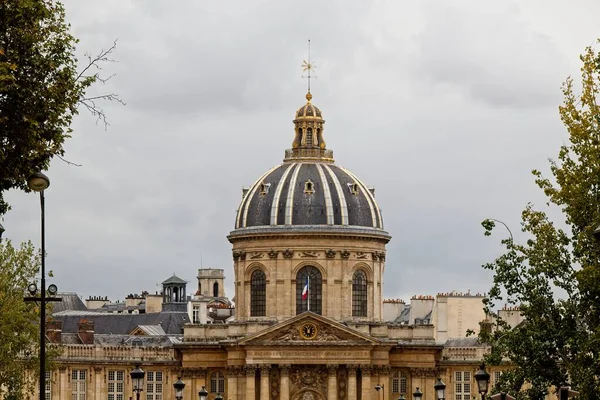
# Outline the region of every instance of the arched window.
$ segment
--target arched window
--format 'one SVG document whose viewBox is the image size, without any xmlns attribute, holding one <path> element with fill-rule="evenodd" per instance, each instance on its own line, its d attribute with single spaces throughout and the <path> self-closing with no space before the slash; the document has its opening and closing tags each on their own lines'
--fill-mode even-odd
<svg viewBox="0 0 600 400">
<path fill-rule="evenodd" d="M 361 317 L 367 317 L 367 281 L 365 272 L 361 270 L 357 270 L 353 275 L 352 286 L 352 316 Z"/>
<path fill-rule="evenodd" d="M 266 316 L 266 277 L 265 273 L 261 270 L 257 270 L 252 273 L 251 278 L 251 312 L 250 316 Z"/>
<path fill-rule="evenodd" d="M 200 281 L 198 284 L 198 294 L 201 295 L 202 295 L 202 291 L 201 289 L 202 287 Z"/>
<path fill-rule="evenodd" d="M 225 384 L 224 375 L 221 371 L 216 371 L 211 374 L 210 385 L 210 391 L 211 393 L 215 393 L 224 394 L 225 390 Z"/>
<path fill-rule="evenodd" d="M 213 297 L 219 297 L 219 286 L 218 282 L 215 282 L 213 285 Z"/>
<path fill-rule="evenodd" d="M 296 278 L 296 313 L 299 314 L 306 311 L 310 311 L 318 314 L 322 314 L 322 276 L 320 270 L 313 266 L 305 266 L 298 271 Z"/>
<path fill-rule="evenodd" d="M 308 128 L 306 132 L 306 145 L 310 147 L 311 146 L 313 146 L 313 133 L 312 128 Z"/>
</svg>

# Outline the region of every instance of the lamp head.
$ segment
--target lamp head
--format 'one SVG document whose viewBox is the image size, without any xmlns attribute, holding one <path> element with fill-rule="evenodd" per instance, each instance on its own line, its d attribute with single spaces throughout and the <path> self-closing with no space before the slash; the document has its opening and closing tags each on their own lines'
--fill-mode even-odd
<svg viewBox="0 0 600 400">
<path fill-rule="evenodd" d="M 58 290 L 57 286 L 54 284 L 52 284 L 48 286 L 47 290 L 49 294 L 53 296 L 57 294 Z"/>
<path fill-rule="evenodd" d="M 434 388 L 436 395 L 436 400 L 440 400 L 445 399 L 445 390 L 446 386 L 441 379 L 441 378 L 438 377 L 436 382 L 434 386 Z"/>
<path fill-rule="evenodd" d="M 136 365 L 134 370 L 131 371 L 130 374 L 133 385 L 133 390 L 136 392 L 141 392 L 143 389 L 145 372 L 141 369 L 139 365 Z"/>
<path fill-rule="evenodd" d="M 375 387 L 376 391 L 379 392 L 383 387 L 383 385 L 379 384 L 378 383 Z"/>
<path fill-rule="evenodd" d="M 32 283 L 28 285 L 27 289 L 31 296 L 34 296 L 37 292 L 37 285 L 34 283 Z"/>
<path fill-rule="evenodd" d="M 182 399 L 183 397 L 183 391 L 186 385 L 185 384 L 181 379 L 181 377 L 177 377 L 177 382 L 176 380 L 173 384 L 173 386 L 175 390 L 175 395 L 176 399 Z"/>
<path fill-rule="evenodd" d="M 487 394 L 490 379 L 490 375 L 485 369 L 485 365 L 481 363 L 480 368 L 477 372 L 476 371 L 475 376 L 474 376 L 478 386 L 478 392 L 481 394 Z"/>
<path fill-rule="evenodd" d="M 50 184 L 50 180 L 46 175 L 41 172 L 37 172 L 28 178 L 27 183 L 29 188 L 34 191 L 40 192 L 48 188 Z"/>
<path fill-rule="evenodd" d="M 198 394 L 199 396 L 199 400 L 206 400 L 208 395 L 208 393 L 204 386 L 202 386 L 202 387 Z"/>
</svg>

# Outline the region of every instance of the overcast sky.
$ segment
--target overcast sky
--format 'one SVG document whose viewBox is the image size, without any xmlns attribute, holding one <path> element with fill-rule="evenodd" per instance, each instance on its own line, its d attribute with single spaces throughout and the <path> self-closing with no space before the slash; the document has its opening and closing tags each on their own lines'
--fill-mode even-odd
<svg viewBox="0 0 600 400">
<path fill-rule="evenodd" d="M 97 52 L 118 38 L 117 63 L 106 66 L 105 73 L 117 75 L 97 91 L 118 93 L 128 105 L 104 104 L 111 124 L 107 131 L 83 110 L 75 121 L 73 138 L 66 143 L 66 159 L 84 165 L 78 169 L 55 159 L 48 173 L 52 183 L 46 194 L 48 269 L 54 270 L 54 281 L 61 291 L 74 291 L 85 297 L 98 294 L 115 300 L 135 292 L 159 290 L 158 284 L 174 273 L 190 282 L 188 292 L 195 288 L 198 267 L 225 268 L 227 294 L 233 297 L 231 248 L 226 236 L 232 228 L 242 189 L 280 161 L 293 140 L 293 112 L 304 103 L 306 88 L 300 66 L 306 55 L 306 41 L 310 38 L 318 77 L 312 85 L 313 103 L 321 108 L 326 122 L 324 134 L 338 164 L 350 169 L 369 186 L 374 186 L 386 228 L 393 237 L 387 248 L 384 296 L 408 299 L 411 295 L 455 291 L 486 292 L 492 276 L 480 267 L 500 253 L 500 235 L 486 239 L 479 222 L 488 217 L 501 219 L 518 231 L 520 212 L 529 200 L 543 206 L 543 199 L 529 172 L 533 167 L 548 171 L 547 158 L 554 157 L 567 136 L 558 116 L 562 80 L 579 72 L 579 54 L 599 36 L 600 1 L 592 0 L 563 1 L 557 0 L 427 0 L 421 1 L 307 0 L 300 2 L 268 0 L 199 1 L 195 0 L 66 0 L 67 17 L 79 42 L 78 52 Z M 39 245 L 39 199 L 35 195 L 13 192 L 6 196 L 13 208 L 4 218 L 5 236 L 16 242 L 31 239 Z"/>
</svg>

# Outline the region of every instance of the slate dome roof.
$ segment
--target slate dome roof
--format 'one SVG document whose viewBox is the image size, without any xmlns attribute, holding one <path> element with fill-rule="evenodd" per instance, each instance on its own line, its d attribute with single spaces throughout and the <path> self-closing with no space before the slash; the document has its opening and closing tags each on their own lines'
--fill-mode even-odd
<svg viewBox="0 0 600 400">
<path fill-rule="evenodd" d="M 380 210 L 374 196 L 374 190 L 366 187 L 352 172 L 335 164 L 332 151 L 327 149 L 323 135 L 324 121 L 320 110 L 311 103 L 312 95 L 309 91 L 306 96 L 307 103 L 296 111 L 294 121 L 294 138 L 291 149 L 286 150 L 284 162 L 274 167 L 265 173 L 248 189 L 244 189 L 242 199 L 236 215 L 235 229 L 262 227 L 313 226 L 357 227 L 383 230 L 383 222 Z"/>
<path fill-rule="evenodd" d="M 273 168 L 259 178 L 245 194 L 238 210 L 235 229 L 259 226 L 290 225 L 340 225 L 359 226 L 383 229 L 383 222 L 380 210 L 375 200 L 373 191 L 366 187 L 356 176 L 346 169 L 331 163 L 286 162 Z"/>
</svg>

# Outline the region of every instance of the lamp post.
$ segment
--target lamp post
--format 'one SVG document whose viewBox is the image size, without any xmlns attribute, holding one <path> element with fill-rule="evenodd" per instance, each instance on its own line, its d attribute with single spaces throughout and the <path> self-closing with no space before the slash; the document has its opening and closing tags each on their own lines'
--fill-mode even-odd
<svg viewBox="0 0 600 400">
<path fill-rule="evenodd" d="M 438 377 L 436 382 L 434 386 L 434 388 L 436 395 L 436 400 L 445 400 L 445 390 L 446 386 L 441 379 L 441 377 Z"/>
<path fill-rule="evenodd" d="M 484 400 L 487 393 L 490 379 L 490 375 L 485 369 L 485 365 L 481 364 L 479 370 L 475 374 L 475 379 L 477 383 L 478 389 L 479 394 L 481 395 L 481 399 Z"/>
<path fill-rule="evenodd" d="M 206 400 L 208 395 L 208 393 L 204 386 L 202 386 L 202 387 L 198 394 L 199 396 L 199 400 Z"/>
<path fill-rule="evenodd" d="M 181 379 L 181 377 L 177 377 L 177 381 L 173 383 L 173 386 L 175 390 L 175 398 L 178 400 L 182 400 L 183 398 L 183 391 L 186 385 L 185 384 Z"/>
<path fill-rule="evenodd" d="M 385 387 L 384 384 L 377 384 L 375 387 L 375 388 L 378 393 L 381 389 L 383 393 L 383 400 L 385 400 L 385 389 L 384 391 Z"/>
<path fill-rule="evenodd" d="M 41 172 L 37 172 L 30 177 L 27 182 L 30 189 L 40 193 L 41 219 L 41 272 L 39 297 L 37 296 L 37 287 L 34 282 L 28 286 L 28 290 L 31 296 L 23 298 L 27 302 L 40 302 L 40 340 L 39 393 L 39 400 L 45 400 L 45 360 L 46 356 L 45 341 L 46 307 L 47 302 L 58 302 L 63 300 L 54 296 L 57 292 L 57 285 L 51 285 L 46 289 L 45 272 L 45 203 L 44 190 L 48 188 L 50 184 L 49 178 Z M 50 296 L 45 295 L 47 290 Z"/>
<path fill-rule="evenodd" d="M 423 394 L 420 390 L 418 386 L 413 394 L 413 400 L 420 400 L 422 398 Z"/>
<path fill-rule="evenodd" d="M 145 373 L 140 367 L 139 365 L 136 365 L 134 370 L 130 371 L 130 375 L 132 382 L 133 386 L 133 390 L 136 394 L 136 400 L 140 400 L 140 394 L 143 389 Z"/>
</svg>

